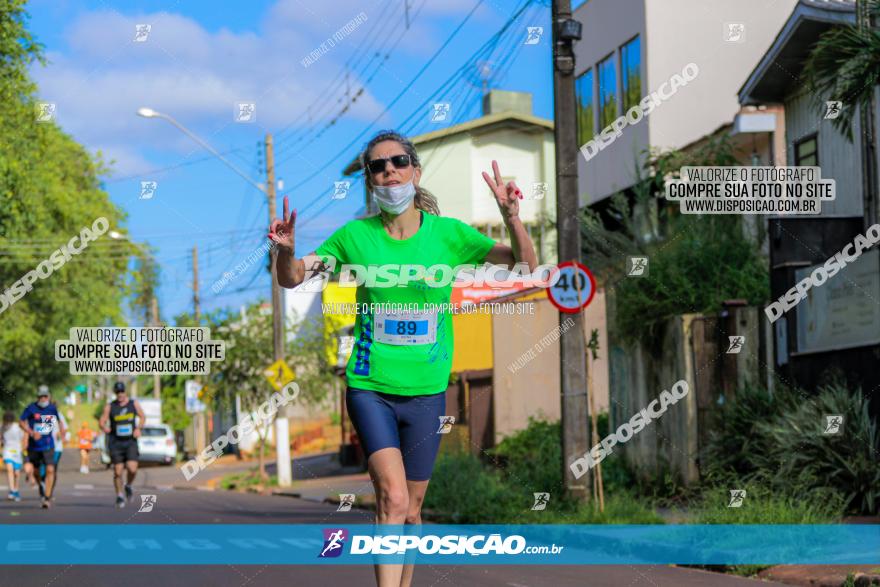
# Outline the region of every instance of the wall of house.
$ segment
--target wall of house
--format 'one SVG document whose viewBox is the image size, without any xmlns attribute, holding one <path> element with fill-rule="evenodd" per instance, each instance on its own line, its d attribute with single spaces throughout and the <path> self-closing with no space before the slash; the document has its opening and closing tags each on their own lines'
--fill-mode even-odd
<svg viewBox="0 0 880 587">
<path fill-rule="evenodd" d="M 592 0 L 575 11 L 575 17 L 583 23 L 583 39 L 575 45 L 577 75 L 590 68 L 636 35 L 641 35 L 642 96 L 649 94 L 692 61 L 700 68 L 698 76 L 636 125 L 626 127 L 621 136 L 588 162 L 581 156 L 579 163 L 579 189 L 582 204 L 594 203 L 632 185 L 636 179 L 634 171 L 646 147 L 680 148 L 713 132 L 721 126 L 732 121 L 739 109 L 737 91 L 757 62 L 767 49 L 798 0 L 740 0 L 733 2 L 725 0 Z M 745 25 L 745 42 L 735 43 L 724 41 L 725 23 L 741 23 Z M 620 88 L 619 63 L 617 81 Z"/>
<path fill-rule="evenodd" d="M 500 442 L 504 437 L 527 427 L 529 415 L 552 421 L 560 419 L 560 359 L 558 344 L 552 344 L 542 350 L 536 358 L 525 363 L 523 367 L 512 373 L 509 368 L 521 355 L 531 349 L 536 342 L 559 326 L 559 311 L 546 299 L 532 300 L 536 312 L 527 319 L 514 315 L 493 315 L 493 352 L 495 359 L 493 369 L 493 394 L 495 443 Z"/>
<path fill-rule="evenodd" d="M 471 192 L 468 171 L 471 165 L 470 158 L 470 136 L 466 133 L 441 137 L 443 138 L 416 144 L 423 170 L 419 184 L 434 194 L 438 200 L 441 215 L 454 217 L 471 224 Z"/>
<path fill-rule="evenodd" d="M 593 67 L 594 75 L 594 99 L 598 91 L 597 64 L 637 35 L 641 37 L 641 73 L 643 89 L 647 86 L 645 8 L 645 0 L 591 0 L 574 11 L 574 18 L 582 23 L 582 39 L 574 44 L 576 77 Z M 594 203 L 634 184 L 634 168 L 643 158 L 640 152 L 649 144 L 647 121 L 643 119 L 639 124 L 625 129 L 620 137 L 588 161 L 578 152 L 578 189 L 581 206 Z M 617 83 L 620 88 L 620 75 L 618 62 Z M 595 116 L 598 126 L 598 108 L 595 108 Z M 602 130 L 597 126 L 597 134 Z"/>
<path fill-rule="evenodd" d="M 468 176 L 472 198 L 469 222 L 501 224 L 502 220 L 494 197 L 489 190 L 482 175 L 483 170 L 492 176 L 492 159 L 497 161 L 504 181 L 514 181 L 523 192 L 526 198 L 530 197 L 534 183 L 547 183 L 547 194 L 540 200 L 526 199 L 520 200 L 520 218 L 525 222 L 534 222 L 542 210 L 551 210 L 555 214 L 555 162 L 545 160 L 547 139 L 552 142 L 552 133 L 544 129 L 537 129 L 527 132 L 512 127 L 483 133 L 473 139 L 470 152 L 470 172 Z"/>
<path fill-rule="evenodd" d="M 648 87 L 654 89 L 676 73 L 680 73 L 686 64 L 693 62 L 699 67 L 699 76 L 653 112 L 648 120 L 651 146 L 677 148 L 712 132 L 721 125 L 731 121 L 740 109 L 737 92 L 756 64 L 765 53 L 799 0 L 738 0 L 734 2 L 722 0 L 645 0 L 645 16 L 647 31 L 646 54 Z M 726 23 L 743 23 L 745 32 L 743 43 L 725 41 Z"/>
<path fill-rule="evenodd" d="M 795 165 L 795 143 L 813 134 L 818 134 L 818 156 L 823 178 L 835 179 L 836 186 L 836 199 L 822 203 L 822 217 L 847 217 L 863 215 L 861 162 L 858 139 L 861 131 L 857 116 L 854 122 L 853 131 L 854 142 L 848 141 L 844 135 L 834 129 L 831 120 L 825 120 L 821 113 L 817 112 L 811 100 L 811 95 L 800 88 L 787 98 L 785 104 L 787 165 Z"/>
</svg>

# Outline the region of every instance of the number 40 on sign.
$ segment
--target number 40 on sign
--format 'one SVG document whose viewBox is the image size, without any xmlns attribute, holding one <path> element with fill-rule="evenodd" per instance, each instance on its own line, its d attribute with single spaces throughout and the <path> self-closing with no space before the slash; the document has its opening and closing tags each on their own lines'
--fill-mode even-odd
<svg viewBox="0 0 880 587">
<path fill-rule="evenodd" d="M 548 296 L 550 300 L 561 312 L 570 313 L 578 313 L 591 302 L 595 294 L 596 287 L 595 278 L 586 266 L 578 262 L 572 261 L 567 261 L 558 265 L 557 269 L 558 275 L 554 285 L 548 288 Z M 551 281 L 557 277 L 554 276 Z"/>
</svg>

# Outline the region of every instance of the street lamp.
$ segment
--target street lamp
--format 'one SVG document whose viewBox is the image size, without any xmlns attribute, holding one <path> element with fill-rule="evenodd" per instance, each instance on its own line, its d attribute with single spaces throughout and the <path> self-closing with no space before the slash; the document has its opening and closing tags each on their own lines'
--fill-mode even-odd
<svg viewBox="0 0 880 587">
<path fill-rule="evenodd" d="M 270 223 L 274 220 L 276 215 L 275 202 L 274 160 L 271 134 L 266 135 L 267 163 L 267 183 L 265 187 L 252 179 L 219 153 L 210 145 L 170 116 L 146 107 L 142 107 L 137 110 L 137 114 L 145 118 L 161 118 L 166 120 L 207 150 L 267 197 Z M 277 252 L 273 249 L 270 254 L 271 292 L 273 315 L 273 342 L 275 359 L 282 359 L 284 355 L 283 317 L 282 300 L 280 289 L 277 285 L 275 258 Z M 289 486 L 292 478 L 291 463 L 289 452 L 289 431 L 287 418 L 276 418 L 276 447 L 278 480 L 280 486 Z"/>
<path fill-rule="evenodd" d="M 172 117 L 163 113 L 158 112 L 148 107 L 142 107 L 137 110 L 138 115 L 145 118 L 160 118 L 167 121 L 176 127 L 204 148 L 214 155 L 239 175 L 260 191 L 268 196 L 268 193 L 264 186 L 255 181 L 243 172 L 210 145 L 181 124 Z"/>
</svg>

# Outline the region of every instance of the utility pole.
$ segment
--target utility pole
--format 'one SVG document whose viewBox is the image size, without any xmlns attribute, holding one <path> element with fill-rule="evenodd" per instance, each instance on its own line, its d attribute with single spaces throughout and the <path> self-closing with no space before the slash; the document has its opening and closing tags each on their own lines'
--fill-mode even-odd
<svg viewBox="0 0 880 587">
<path fill-rule="evenodd" d="M 278 484 L 282 487 L 289 487 L 292 483 L 292 478 L 288 413 L 288 406 L 286 405 L 279 410 L 275 420 L 276 452 L 276 461 Z M 281 292 L 277 279 L 276 262 L 277 250 L 272 247 L 270 255 L 271 291 L 273 326 L 273 344 L 275 360 L 284 359 L 284 343 L 283 312 Z M 270 223 L 276 218 L 276 189 L 273 140 L 271 133 L 267 133 L 265 137 L 267 185 L 267 192 Z"/>
<path fill-rule="evenodd" d="M 554 96 L 555 120 L 554 127 L 557 194 L 557 226 L 559 261 L 580 260 L 581 245 L 577 180 L 577 159 L 579 155 L 576 132 L 573 41 L 580 38 L 580 24 L 572 20 L 570 0 L 552 0 L 552 32 L 554 67 Z M 560 361 L 563 473 L 565 491 L 574 498 L 585 502 L 589 500 L 590 472 L 577 480 L 568 464 L 588 451 L 588 421 L 589 417 L 586 369 L 586 351 L 583 339 L 583 312 L 575 314 L 560 314 L 559 319 L 562 335 L 560 339 Z M 565 330 L 563 326 L 563 320 L 574 320 L 574 326 Z"/>
<path fill-rule="evenodd" d="M 152 298 L 151 309 L 151 321 L 153 326 L 159 326 L 158 302 L 155 296 Z M 156 400 L 161 398 L 161 376 L 157 372 L 153 377 L 153 396 Z"/>
<path fill-rule="evenodd" d="M 194 314 L 196 326 L 198 326 L 200 322 L 199 282 L 198 277 L 198 251 L 197 246 L 193 246 L 192 253 L 193 279 L 193 285 L 192 283 L 193 292 Z M 204 412 L 199 412 L 195 414 L 194 423 L 194 434 L 195 438 L 196 452 L 199 453 L 205 448 L 205 421 Z"/>
<path fill-rule="evenodd" d="M 861 134 L 860 141 L 862 166 L 863 188 L 864 224 L 865 229 L 878 222 L 878 200 L 876 176 L 876 147 L 874 106 L 875 102 L 872 98 L 869 108 L 859 107 Z M 871 3 L 866 0 L 856 0 L 857 25 L 860 31 L 868 32 L 873 30 L 874 26 Z"/>
<path fill-rule="evenodd" d="M 199 296 L 198 273 L 198 251 L 197 246 L 193 246 L 192 253 L 193 277 L 193 293 L 194 313 L 196 325 L 198 325 L 200 321 L 200 307 Z"/>
</svg>

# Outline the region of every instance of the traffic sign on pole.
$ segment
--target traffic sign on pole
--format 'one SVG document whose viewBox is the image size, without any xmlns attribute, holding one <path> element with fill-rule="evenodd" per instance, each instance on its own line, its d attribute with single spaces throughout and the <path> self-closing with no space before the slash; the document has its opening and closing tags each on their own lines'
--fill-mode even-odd
<svg viewBox="0 0 880 587">
<path fill-rule="evenodd" d="M 187 380 L 185 383 L 185 410 L 189 413 L 200 413 L 205 411 L 206 406 L 199 398 L 199 394 L 202 388 L 202 384 L 194 380 Z"/>
<path fill-rule="evenodd" d="M 554 276 L 555 284 L 548 289 L 548 298 L 561 312 L 570 313 L 578 313 L 591 302 L 595 294 L 596 287 L 595 278 L 586 266 L 578 262 L 572 261 L 567 261 L 557 265 L 558 279 Z"/>
<path fill-rule="evenodd" d="M 279 391 L 295 378 L 293 372 L 283 359 L 279 359 L 264 370 L 264 376 L 273 388 Z"/>
</svg>

